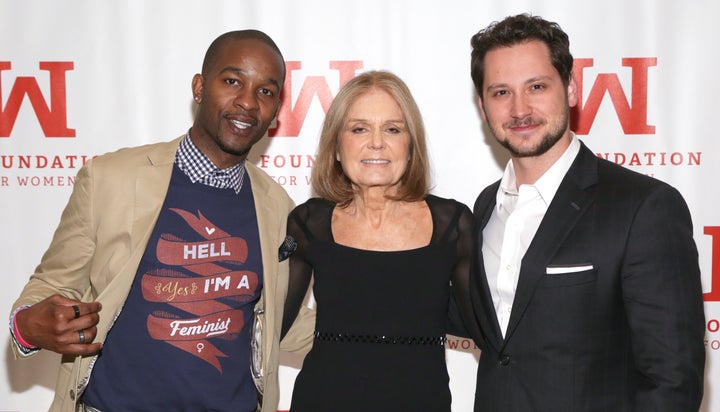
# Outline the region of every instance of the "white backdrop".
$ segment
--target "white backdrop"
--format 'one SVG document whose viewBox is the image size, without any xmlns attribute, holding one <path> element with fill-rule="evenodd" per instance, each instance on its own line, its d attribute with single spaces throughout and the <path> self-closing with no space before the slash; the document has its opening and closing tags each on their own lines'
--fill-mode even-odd
<svg viewBox="0 0 720 412">
<path fill-rule="evenodd" d="M 557 22 L 569 33 L 583 88 L 583 106 L 577 126 L 579 137 L 601 156 L 675 185 L 688 201 L 694 221 L 706 302 L 708 360 L 703 411 L 720 411 L 720 399 L 714 394 L 720 380 L 720 224 L 717 208 L 720 145 L 715 130 L 720 84 L 717 80 L 720 2 L 713 0 L 605 0 L 597 3 L 576 0 L 408 1 L 378 0 L 214 0 L 208 1 L 0 0 L 0 266 L 0 319 L 7 319 L 11 306 L 48 244 L 83 160 L 125 146 L 168 140 L 185 132 L 192 122 L 191 77 L 199 71 L 206 47 L 219 34 L 234 29 L 259 28 L 273 37 L 285 54 L 289 69 L 280 129 L 253 150 L 251 158 L 282 184 L 298 204 L 310 196 L 308 182 L 322 117 L 341 82 L 366 69 L 389 69 L 403 78 L 414 93 L 426 121 L 433 169 L 434 193 L 472 205 L 480 190 L 498 178 L 507 159 L 480 122 L 469 72 L 469 37 L 481 28 L 512 13 L 531 12 Z M 44 352 L 27 361 L 14 361 L 9 349 L 7 328 L 0 328 L 4 373 L 0 373 L 0 411 L 40 411 L 48 408 L 52 394 L 57 356 Z M 447 357 L 450 369 L 454 411 L 471 411 L 478 352 L 468 340 L 450 339 Z M 287 409 L 300 358 L 287 354 L 281 367 L 281 409 Z"/>
</svg>

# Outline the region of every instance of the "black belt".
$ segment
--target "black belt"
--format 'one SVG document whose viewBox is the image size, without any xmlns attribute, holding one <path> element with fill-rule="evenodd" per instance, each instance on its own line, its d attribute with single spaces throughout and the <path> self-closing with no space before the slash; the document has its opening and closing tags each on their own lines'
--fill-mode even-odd
<svg viewBox="0 0 720 412">
<path fill-rule="evenodd" d="M 444 346 L 447 339 L 446 336 L 434 337 L 419 337 L 397 336 L 376 335 L 321 332 L 315 331 L 314 336 L 315 340 L 330 342 L 346 342 L 359 343 L 382 344 L 426 345 L 435 346 Z"/>
</svg>

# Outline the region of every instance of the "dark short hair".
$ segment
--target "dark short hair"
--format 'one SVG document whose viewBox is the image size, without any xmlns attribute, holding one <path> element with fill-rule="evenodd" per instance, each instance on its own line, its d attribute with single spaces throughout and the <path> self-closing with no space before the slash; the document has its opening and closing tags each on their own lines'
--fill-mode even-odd
<svg viewBox="0 0 720 412">
<path fill-rule="evenodd" d="M 489 51 L 503 47 L 507 47 L 534 40 L 543 41 L 548 47 L 552 64 L 558 72 L 565 86 L 569 84 L 572 77 L 573 58 L 570 52 L 568 35 L 563 31 L 557 23 L 548 21 L 538 16 L 533 16 L 529 14 L 521 14 L 507 17 L 501 21 L 494 22 L 486 28 L 481 30 L 471 37 L 472 50 L 471 55 L 471 76 L 478 94 L 482 98 L 485 56 Z"/>
<path fill-rule="evenodd" d="M 352 184 L 336 157 L 339 150 L 339 138 L 351 106 L 360 97 L 374 90 L 386 91 L 398 104 L 405 120 L 410 138 L 410 158 L 405 171 L 400 181 L 398 194 L 395 200 L 414 201 L 424 199 L 429 192 L 429 168 L 424 125 L 420 111 L 407 85 L 396 75 L 387 71 L 368 71 L 353 78 L 342 87 L 329 108 L 323 123 L 316 159 L 312 172 L 312 186 L 315 193 L 319 196 L 342 206 L 349 204 L 354 194 Z"/>
<path fill-rule="evenodd" d="M 203 62 L 201 73 L 205 76 L 217 57 L 224 44 L 228 41 L 247 40 L 251 39 L 260 41 L 268 46 L 278 54 L 283 62 L 284 64 L 284 59 L 282 53 L 277 45 L 270 36 L 261 31 L 253 29 L 247 29 L 227 32 L 219 36 L 211 43 L 206 52 Z M 285 67 L 283 63 L 282 68 L 283 82 L 285 75 Z"/>
</svg>

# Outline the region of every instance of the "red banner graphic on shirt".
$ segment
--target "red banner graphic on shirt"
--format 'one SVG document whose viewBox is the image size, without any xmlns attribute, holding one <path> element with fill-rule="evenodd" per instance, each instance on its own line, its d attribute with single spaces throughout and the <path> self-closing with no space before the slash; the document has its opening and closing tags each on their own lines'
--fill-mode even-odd
<svg viewBox="0 0 720 412">
<path fill-rule="evenodd" d="M 208 340 L 208 338 L 221 336 L 231 338 L 238 335 L 243 326 L 243 313 L 239 310 L 229 310 L 197 318 L 187 319 L 180 319 L 173 317 L 166 317 L 161 314 L 150 315 L 147 320 L 147 327 L 152 339 L 161 340 L 201 358 L 214 366 L 221 371 L 221 367 L 218 357 L 227 357 Z"/>
<path fill-rule="evenodd" d="M 248 250 L 246 241 L 240 238 L 228 237 L 206 241 L 194 242 L 186 241 L 164 233 L 158 241 L 157 252 L 157 257 L 159 261 L 167 265 L 180 266 L 184 266 L 207 263 L 208 262 L 225 262 L 237 264 L 242 264 L 247 260 Z"/>
<path fill-rule="evenodd" d="M 172 208 L 170 210 L 174 211 L 186 221 L 188 225 L 200 235 L 206 239 L 216 239 L 229 237 L 229 234 L 216 226 L 215 224 L 209 221 L 199 210 L 197 216 L 189 212 L 180 209 Z"/>
<path fill-rule="evenodd" d="M 249 271 L 231 271 L 204 278 L 163 276 L 166 273 L 152 273 L 144 274 L 142 280 L 142 291 L 145 299 L 154 302 L 170 302 L 177 303 L 205 301 L 212 299 L 231 297 L 237 300 L 248 299 L 253 297 L 258 286 L 258 277 L 256 273 Z"/>
<path fill-rule="evenodd" d="M 204 241 L 188 241 L 170 233 L 163 233 L 157 243 L 156 254 L 159 261 L 166 265 L 180 267 L 199 276 L 193 276 L 180 270 L 166 269 L 156 270 L 143 274 L 141 285 L 143 296 L 147 301 L 166 303 L 196 317 L 183 318 L 163 312 L 157 312 L 148 317 L 147 325 L 150 335 L 155 339 L 164 341 L 206 361 L 222 372 L 219 358 L 228 357 L 207 340 L 220 335 L 223 339 L 236 339 L 243 325 L 243 312 L 227 303 L 234 302 L 247 302 L 255 296 L 259 287 L 259 275 L 250 271 L 232 271 L 220 264 L 244 264 L 249 254 L 247 243 L 244 239 L 231 236 L 205 217 L 198 211 L 197 215 L 178 209 L 170 209 L 180 216 Z"/>
</svg>

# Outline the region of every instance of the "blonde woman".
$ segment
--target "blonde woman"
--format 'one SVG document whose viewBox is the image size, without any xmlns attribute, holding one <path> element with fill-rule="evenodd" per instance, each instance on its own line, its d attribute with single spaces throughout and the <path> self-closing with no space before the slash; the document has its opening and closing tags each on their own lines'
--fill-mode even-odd
<svg viewBox="0 0 720 412">
<path fill-rule="evenodd" d="M 312 176 L 313 188 L 318 196 L 297 207 L 288 218 L 288 233 L 296 239 L 298 247 L 290 259 L 290 286 L 285 311 L 284 330 L 288 329 L 296 315 L 312 278 L 317 313 L 313 348 L 307 356 L 295 384 L 291 407 L 292 412 L 354 411 L 450 411 L 451 400 L 444 349 L 451 284 L 466 285 L 470 269 L 472 242 L 472 216 L 469 208 L 458 202 L 429 195 L 428 163 L 423 122 L 418 108 L 404 81 L 389 72 L 374 71 L 358 75 L 341 89 L 328 111 L 322 130 L 317 157 Z"/>
</svg>

